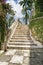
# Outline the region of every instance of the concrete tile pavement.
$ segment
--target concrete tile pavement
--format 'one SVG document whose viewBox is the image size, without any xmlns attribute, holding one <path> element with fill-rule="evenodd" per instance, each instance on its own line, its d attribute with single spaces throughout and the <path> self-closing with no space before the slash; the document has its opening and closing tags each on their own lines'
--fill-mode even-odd
<svg viewBox="0 0 43 65">
<path fill-rule="evenodd" d="M 0 57 L 0 65 L 21 65 L 25 62 L 27 61 L 24 61 L 25 54 L 27 53 L 26 57 L 27 55 L 28 57 L 28 53 L 23 50 L 19 50 L 11 49 L 13 50 L 9 50 Z"/>
<path fill-rule="evenodd" d="M 0 62 L 0 65 L 8 65 L 8 62 Z"/>
<path fill-rule="evenodd" d="M 23 62 L 23 56 L 15 55 L 14 55 L 11 60 L 10 63 L 18 64 L 22 64 Z"/>
<path fill-rule="evenodd" d="M 15 50 L 15 49 L 10 49 L 5 53 L 3 55 L 0 56 L 0 65 L 43 65 L 43 52 L 38 52 L 35 50 L 35 51 L 32 50 L 18 50 L 18 49 Z M 35 51 L 36 51 L 36 52 Z"/>
<path fill-rule="evenodd" d="M 13 54 L 17 51 L 15 50 L 9 49 L 11 50 L 9 50 L 4 54 L 7 55 L 15 55 Z"/>
</svg>

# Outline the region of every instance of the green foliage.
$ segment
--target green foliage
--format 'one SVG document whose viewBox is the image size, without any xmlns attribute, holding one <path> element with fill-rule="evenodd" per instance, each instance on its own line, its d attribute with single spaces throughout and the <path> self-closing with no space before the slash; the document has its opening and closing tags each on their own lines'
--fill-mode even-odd
<svg viewBox="0 0 43 65">
<path fill-rule="evenodd" d="M 4 42 L 5 34 L 6 27 L 5 24 L 6 26 L 5 20 L 6 22 L 5 18 L 0 17 L 0 27 L 1 37 L 1 41 Z"/>
<path fill-rule="evenodd" d="M 21 0 L 19 4 L 22 5 L 23 9 L 22 10 L 23 15 L 25 12 L 26 24 L 27 24 L 28 15 L 27 11 L 30 10 L 31 10 L 32 6 L 32 0 L 23 0 L 22 2 Z"/>
<path fill-rule="evenodd" d="M 43 0 L 38 0 L 36 2 L 36 7 L 37 5 L 36 9 L 37 8 L 41 11 L 39 12 L 43 12 Z"/>
<path fill-rule="evenodd" d="M 1 42 L 5 42 L 4 41 L 5 36 L 4 38 L 5 35 L 5 26 L 6 22 L 5 15 L 5 10 L 4 12 L 1 4 L 0 5 L 0 31 L 1 35 L 0 33 L 1 37 Z"/>
<path fill-rule="evenodd" d="M 14 17 L 10 17 L 9 22 L 9 26 L 11 26 L 13 18 Z"/>
<path fill-rule="evenodd" d="M 2 0 L 0 2 L 0 26 L 1 38 L 1 42 L 4 42 L 5 37 L 7 29 L 6 31 L 6 24 L 7 26 L 6 19 L 6 14 L 9 13 L 14 15 L 14 11 L 10 8 L 13 8 L 8 4 L 7 4 L 3 1 L 2 3 Z"/>
<path fill-rule="evenodd" d="M 32 19 L 39 17 L 42 17 L 43 16 L 43 12 L 39 12 L 41 13 L 37 13 L 34 17 L 33 15 Z"/>
<path fill-rule="evenodd" d="M 1 44 L 2 44 L 2 41 L 4 43 L 5 40 L 5 37 L 7 32 L 7 28 L 6 27 L 7 27 L 6 16 L 7 13 L 13 14 L 14 15 L 14 11 L 12 10 L 11 6 L 8 4 L 5 3 L 5 0 L 0 0 L 0 50 L 1 50 Z M 6 51 L 6 47 L 5 47 L 4 51 Z M 5 45 L 6 46 L 6 45 Z"/>
<path fill-rule="evenodd" d="M 32 0 L 22 0 L 24 1 L 20 1 L 19 4 L 23 6 L 24 9 L 25 7 L 29 10 L 30 9 L 31 11 L 32 4 Z"/>
<path fill-rule="evenodd" d="M 43 43 L 43 19 L 38 19 L 40 20 L 32 21 L 31 21 L 29 26 L 32 32 L 33 37 L 37 40 Z"/>
</svg>

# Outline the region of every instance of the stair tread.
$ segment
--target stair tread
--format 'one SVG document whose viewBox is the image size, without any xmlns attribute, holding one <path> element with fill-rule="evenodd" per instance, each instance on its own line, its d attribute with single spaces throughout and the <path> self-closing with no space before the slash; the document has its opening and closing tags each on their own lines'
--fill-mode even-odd
<svg viewBox="0 0 43 65">
<path fill-rule="evenodd" d="M 22 44 L 34 44 L 36 43 L 26 42 L 9 42 L 7 43 L 11 43 Z"/>
<path fill-rule="evenodd" d="M 10 39 L 25 39 L 27 38 L 25 37 L 13 37 Z M 31 39 L 32 38 L 28 38 L 26 39 Z"/>
<path fill-rule="evenodd" d="M 22 45 L 24 46 L 18 45 L 7 45 L 7 47 L 17 47 L 15 48 L 19 47 L 22 48 L 20 47 L 31 48 L 43 48 L 43 46 L 31 46 L 25 45 L 27 46 Z"/>
<path fill-rule="evenodd" d="M 9 42 L 9 45 L 25 45 L 23 46 L 28 45 L 38 46 L 36 45 L 38 44 L 15 44 L 17 43 L 11 44 Z"/>
<path fill-rule="evenodd" d="M 29 40 L 31 38 L 11 38 L 11 40 Z"/>
<path fill-rule="evenodd" d="M 10 40 L 10 42 L 34 42 L 31 40 Z"/>
<path fill-rule="evenodd" d="M 29 37 L 19 36 L 15 36 L 11 38 L 25 38 L 23 39 L 27 38 L 31 38 Z"/>
<path fill-rule="evenodd" d="M 16 34 L 18 35 L 13 35 L 12 37 L 18 36 L 19 38 L 19 36 L 24 37 L 30 37 L 30 35 L 20 35 Z"/>
</svg>

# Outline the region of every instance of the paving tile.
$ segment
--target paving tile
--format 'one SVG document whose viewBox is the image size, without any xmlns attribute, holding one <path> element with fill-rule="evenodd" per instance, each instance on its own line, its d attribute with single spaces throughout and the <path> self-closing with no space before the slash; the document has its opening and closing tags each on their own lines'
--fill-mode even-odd
<svg viewBox="0 0 43 65">
<path fill-rule="evenodd" d="M 0 57 L 0 61 L 3 62 L 9 62 L 12 57 L 11 55 L 3 55 L 1 56 Z"/>
<path fill-rule="evenodd" d="M 10 63 L 22 64 L 23 62 L 23 56 L 14 55 L 11 60 Z"/>
<path fill-rule="evenodd" d="M 15 54 L 18 55 L 23 55 L 23 51 L 19 50 L 17 50 Z"/>
<path fill-rule="evenodd" d="M 30 65 L 43 65 L 43 53 L 35 52 L 33 53 L 31 53 L 32 58 L 31 56 L 30 58 Z M 34 57 L 33 58 L 33 56 L 34 56 Z"/>
<path fill-rule="evenodd" d="M 29 53 L 24 53 L 24 56 L 29 56 Z"/>
<path fill-rule="evenodd" d="M 9 65 L 23 65 L 21 64 L 13 63 L 9 63 Z"/>
<path fill-rule="evenodd" d="M 8 65 L 8 62 L 0 62 L 0 65 Z"/>
<path fill-rule="evenodd" d="M 0 55 L 4 53 L 4 51 L 0 51 Z"/>
<path fill-rule="evenodd" d="M 30 56 L 31 58 L 35 58 L 36 56 L 35 52 L 30 52 Z"/>
<path fill-rule="evenodd" d="M 26 51 L 24 51 L 24 56 L 30 56 L 30 50 Z"/>
<path fill-rule="evenodd" d="M 4 54 L 7 55 L 14 55 L 16 51 L 17 50 L 9 50 Z"/>
<path fill-rule="evenodd" d="M 43 65 L 41 61 L 39 60 L 41 59 L 36 58 L 38 59 L 34 58 L 30 58 L 30 65 Z"/>
<path fill-rule="evenodd" d="M 23 64 L 28 65 L 29 63 L 29 57 L 24 57 Z"/>
</svg>

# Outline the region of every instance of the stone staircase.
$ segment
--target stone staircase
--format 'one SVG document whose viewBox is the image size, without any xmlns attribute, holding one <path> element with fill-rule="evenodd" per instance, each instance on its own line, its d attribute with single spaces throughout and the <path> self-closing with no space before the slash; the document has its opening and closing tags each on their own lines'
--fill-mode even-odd
<svg viewBox="0 0 43 65">
<path fill-rule="evenodd" d="M 29 27 L 26 25 L 19 23 L 16 29 L 16 30 L 11 38 L 8 43 L 7 46 L 8 49 L 28 49 L 32 46 L 37 46 L 37 44 L 34 44 L 34 43 L 31 38 L 30 35 L 29 31 Z"/>
<path fill-rule="evenodd" d="M 15 33 L 12 33 L 11 37 L 8 42 L 7 45 L 7 49 L 8 47 L 7 51 L 8 52 L 6 52 L 2 55 L 0 57 L 0 65 L 43 65 L 43 48 L 41 47 L 37 47 L 39 46 L 35 43 L 33 41 L 30 36 L 29 29 L 27 25 L 24 25 L 20 23 L 19 24 L 17 27 L 15 31 L 11 30 Z"/>
</svg>

